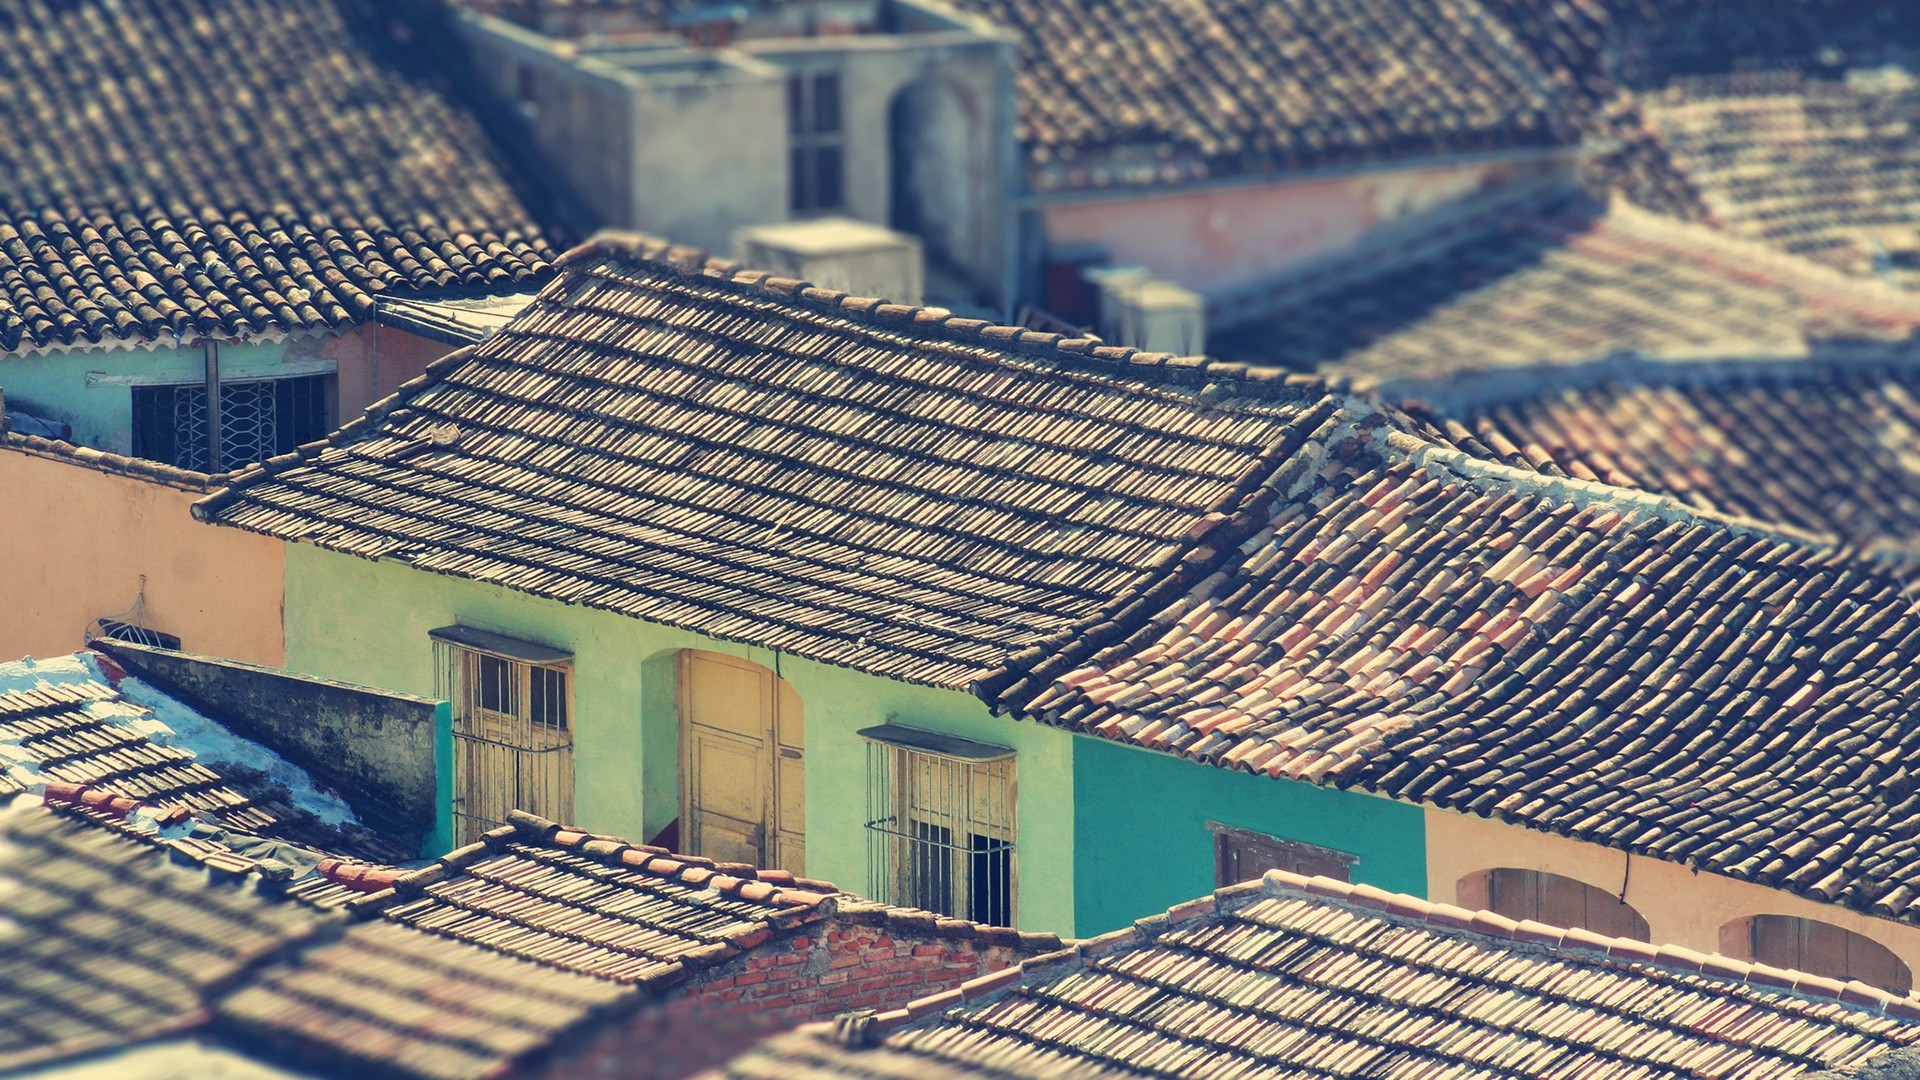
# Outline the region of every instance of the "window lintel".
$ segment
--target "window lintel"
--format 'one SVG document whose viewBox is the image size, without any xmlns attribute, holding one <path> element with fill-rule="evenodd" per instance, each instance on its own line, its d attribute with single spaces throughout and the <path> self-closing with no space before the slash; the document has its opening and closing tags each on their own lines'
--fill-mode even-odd
<svg viewBox="0 0 1920 1080">
<path fill-rule="evenodd" d="M 510 660 L 536 666 L 547 666 L 570 663 L 574 657 L 571 652 L 463 625 L 450 625 L 429 630 L 429 635 L 432 639 L 463 648 L 495 655 Z"/>
</svg>

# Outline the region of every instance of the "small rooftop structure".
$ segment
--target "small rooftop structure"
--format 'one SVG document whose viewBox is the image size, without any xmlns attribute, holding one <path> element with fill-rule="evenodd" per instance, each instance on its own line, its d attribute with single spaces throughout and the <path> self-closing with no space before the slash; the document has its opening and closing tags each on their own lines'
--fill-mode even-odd
<svg viewBox="0 0 1920 1080">
<path fill-rule="evenodd" d="M 899 304 L 916 305 L 922 303 L 924 271 L 921 242 L 917 238 L 881 226 L 844 217 L 810 219 L 741 229 L 734 236 L 734 260 L 780 276 L 813 283 L 816 287 L 865 296 L 878 296 Z"/>
</svg>

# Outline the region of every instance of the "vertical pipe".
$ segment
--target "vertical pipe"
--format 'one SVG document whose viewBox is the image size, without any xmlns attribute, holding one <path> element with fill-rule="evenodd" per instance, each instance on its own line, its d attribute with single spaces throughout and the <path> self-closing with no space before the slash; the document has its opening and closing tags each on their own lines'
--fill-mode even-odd
<svg viewBox="0 0 1920 1080">
<path fill-rule="evenodd" d="M 206 405 L 207 409 L 208 473 L 225 472 L 222 431 L 221 384 L 218 342 L 210 337 L 202 340 L 203 350 Z"/>
<path fill-rule="evenodd" d="M 434 715 L 435 811 L 434 826 L 420 855 L 424 858 L 434 858 L 453 849 L 455 834 L 454 773 L 453 705 L 450 700 L 442 700 L 436 705 Z"/>
</svg>

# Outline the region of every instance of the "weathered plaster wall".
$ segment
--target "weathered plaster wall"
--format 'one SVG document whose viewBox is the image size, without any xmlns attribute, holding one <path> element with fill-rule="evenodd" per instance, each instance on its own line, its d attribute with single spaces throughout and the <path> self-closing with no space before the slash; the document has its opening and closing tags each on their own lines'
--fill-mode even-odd
<svg viewBox="0 0 1920 1080">
<path fill-rule="evenodd" d="M 1417 896 L 1426 895 L 1427 873 L 1423 815 L 1419 808 L 1375 797 L 1208 766 L 1090 736 L 1077 743 L 1075 807 L 1080 843 L 1075 860 L 1076 932 L 1084 936 L 1107 932 L 1215 889 L 1214 834 L 1206 827 L 1209 821 L 1358 855 L 1353 880 Z"/>
<path fill-rule="evenodd" d="M 1625 884 L 1625 901 L 1646 919 L 1653 944 L 1674 944 L 1706 953 L 1723 952 L 1721 930 L 1733 921 L 1757 914 L 1779 914 L 1816 920 L 1866 936 L 1892 950 L 1912 970 L 1920 973 L 1920 928 L 1864 914 L 1836 905 L 1818 903 L 1786 892 L 1708 872 L 1697 872 L 1680 865 L 1625 853 L 1615 849 L 1523 829 L 1486 819 L 1428 808 L 1426 812 L 1429 899 L 1461 904 L 1458 887 L 1462 879 L 1486 870 L 1506 867 L 1544 871 L 1579 880 L 1618 897 Z M 1469 894 L 1474 906 L 1485 906 Z"/>
<path fill-rule="evenodd" d="M 375 563 L 302 545 L 289 545 L 286 558 L 286 667 L 307 673 L 428 696 L 436 695 L 429 630 L 459 621 L 574 652 L 576 815 L 589 830 L 641 839 L 655 836 L 679 815 L 678 709 L 673 658 L 683 648 L 699 648 L 741 657 L 777 670 L 799 694 L 805 707 L 808 804 L 806 873 L 856 891 L 868 888 L 865 822 L 865 745 L 855 732 L 890 720 L 1013 747 L 1018 751 L 1019 921 L 1022 929 L 1069 934 L 1074 931 L 1074 737 L 1064 731 L 994 718 L 977 699 L 960 692 L 912 686 L 592 610 L 577 608 L 476 582 L 417 571 L 398 563 Z"/>
<path fill-rule="evenodd" d="M 83 630 L 98 617 L 120 615 L 133 606 L 145 579 L 147 626 L 181 637 L 184 648 L 270 665 L 282 662 L 281 602 L 285 568 L 282 541 L 195 522 L 188 507 L 200 494 L 9 449 L 0 451 L 0 568 L 0 657 L 47 656 L 69 654 L 83 645 Z"/>
<path fill-rule="evenodd" d="M 444 704 L 430 698 L 373 689 L 215 657 L 145 647 L 124 642 L 101 642 L 95 646 L 120 662 L 129 672 L 221 720 L 228 729 L 275 751 L 339 793 L 364 823 L 407 851 L 424 849 L 435 832 L 439 810 L 435 761 L 436 718 Z"/>
<path fill-rule="evenodd" d="M 178 347 L 90 349 L 34 355 L 0 355 L 0 388 L 12 408 L 72 424 L 75 443 L 119 454 L 132 453 L 132 386 L 202 383 L 205 377 L 204 351 L 197 343 Z M 235 381 L 330 373 L 336 375 L 340 418 L 350 418 L 451 349 L 405 332 L 365 323 L 338 334 L 299 334 L 280 341 L 220 344 L 219 359 L 222 379 Z"/>
<path fill-rule="evenodd" d="M 1440 166 L 1374 170 L 1335 178 L 1215 186 L 1111 198 L 1067 198 L 1042 204 L 1043 233 L 1048 246 L 1104 245 L 1115 265 L 1141 265 L 1184 286 L 1211 295 L 1251 285 L 1305 261 L 1346 249 L 1374 228 L 1427 216 L 1442 218 L 1452 206 L 1519 178 L 1559 167 L 1542 161 L 1488 163 L 1483 161 Z"/>
<path fill-rule="evenodd" d="M 921 164 L 921 195 L 933 220 L 918 224 L 931 257 L 962 275 L 968 284 L 986 295 L 999 289 L 1005 251 L 1007 143 L 1000 122 L 1010 88 L 1011 46 L 961 30 L 908 35 L 752 43 L 755 53 L 794 71 L 838 71 L 842 80 L 846 214 L 864 220 L 895 226 L 895 199 L 895 168 L 904 161 Z M 905 136 L 905 143 L 896 147 L 896 134 Z"/>
</svg>

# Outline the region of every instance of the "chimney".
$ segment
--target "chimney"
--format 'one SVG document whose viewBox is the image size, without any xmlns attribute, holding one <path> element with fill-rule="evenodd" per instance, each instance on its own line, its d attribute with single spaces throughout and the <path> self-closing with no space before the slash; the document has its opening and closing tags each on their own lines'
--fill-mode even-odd
<svg viewBox="0 0 1920 1080">
<path fill-rule="evenodd" d="M 1089 271 L 1087 276 L 1100 292 L 1099 334 L 1111 344 L 1187 356 L 1205 353 L 1206 304 L 1199 294 L 1173 282 L 1153 277 L 1143 267 L 1108 267 Z"/>
<path fill-rule="evenodd" d="M 810 282 L 817 287 L 844 291 L 852 295 L 883 298 L 909 306 L 923 303 L 923 254 L 919 239 L 873 224 L 846 218 L 824 218 L 744 228 L 734 233 L 734 259 L 749 268 Z"/>
</svg>

